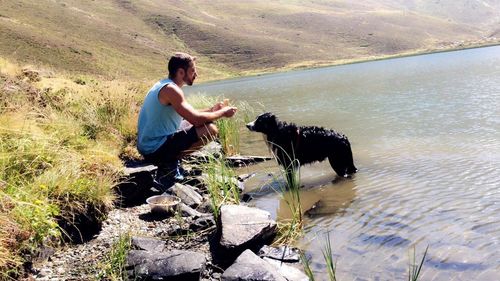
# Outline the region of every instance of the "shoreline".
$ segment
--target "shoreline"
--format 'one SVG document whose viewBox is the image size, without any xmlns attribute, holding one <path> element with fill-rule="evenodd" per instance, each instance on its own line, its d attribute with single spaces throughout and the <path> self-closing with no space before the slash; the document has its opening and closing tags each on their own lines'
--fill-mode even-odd
<svg viewBox="0 0 500 281">
<path fill-rule="evenodd" d="M 282 74 L 295 71 L 309 70 L 325 68 L 339 66 L 355 64 L 385 60 L 425 55 L 442 53 L 459 51 L 489 47 L 500 46 L 500 38 L 499 38 L 492 42 L 485 42 L 463 46 L 462 43 L 458 46 L 447 48 L 425 49 L 417 50 L 391 55 L 384 55 L 352 59 L 340 59 L 336 61 L 321 63 L 298 63 L 297 66 L 291 66 L 280 68 L 252 72 L 250 71 L 240 75 L 230 76 L 222 79 L 204 80 L 200 81 L 196 86 L 202 86 L 211 83 L 215 83 L 237 79 L 249 78 L 277 74 Z"/>
</svg>

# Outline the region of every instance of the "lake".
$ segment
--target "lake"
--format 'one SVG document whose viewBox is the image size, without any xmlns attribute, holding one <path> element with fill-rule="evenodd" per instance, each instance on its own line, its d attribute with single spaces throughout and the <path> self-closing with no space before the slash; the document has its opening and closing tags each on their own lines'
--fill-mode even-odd
<svg viewBox="0 0 500 281">
<path fill-rule="evenodd" d="M 429 244 L 428 255 L 421 274 L 422 280 L 500 280 L 500 145 L 500 46 L 481 48 L 274 74 L 202 84 L 184 88 L 187 94 L 223 95 L 233 100 L 244 100 L 261 111 L 272 111 L 282 120 L 304 125 L 316 125 L 334 129 L 347 135 L 351 143 L 355 163 L 359 171 L 352 179 L 339 179 L 326 161 L 301 168 L 302 202 L 305 211 L 315 204 L 317 208 L 307 213 L 305 234 L 298 244 L 311 257 L 312 267 L 319 280 L 328 280 L 322 253 L 327 237 L 331 240 L 338 280 L 407 280 L 409 257 L 415 246 L 417 261 L 421 258 L 425 249 Z M 277 172 L 276 163 L 272 161 L 242 169 L 238 173 L 257 172 L 247 185 L 254 199 L 250 204 L 269 211 L 275 217 L 286 217 L 289 213 L 286 205 L 279 195 L 270 188 Z M 262 155 L 269 153 L 261 135 L 242 130 L 242 154 Z"/>
</svg>

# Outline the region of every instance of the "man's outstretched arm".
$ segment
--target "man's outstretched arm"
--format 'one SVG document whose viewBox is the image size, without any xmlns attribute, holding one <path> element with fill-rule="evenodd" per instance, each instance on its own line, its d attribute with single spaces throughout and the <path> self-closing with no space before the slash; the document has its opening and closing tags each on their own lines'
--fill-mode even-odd
<svg viewBox="0 0 500 281">
<path fill-rule="evenodd" d="M 222 117 L 232 117 L 235 113 L 237 109 L 236 107 L 224 107 L 217 109 L 217 106 L 214 107 L 215 111 L 201 111 L 197 110 L 190 104 L 186 101 L 183 93 L 181 89 L 174 85 L 169 85 L 161 89 L 159 97 L 161 103 L 165 105 L 170 104 L 176 111 L 180 115 L 189 122 L 195 126 L 200 126 L 207 123 L 214 121 Z"/>
</svg>

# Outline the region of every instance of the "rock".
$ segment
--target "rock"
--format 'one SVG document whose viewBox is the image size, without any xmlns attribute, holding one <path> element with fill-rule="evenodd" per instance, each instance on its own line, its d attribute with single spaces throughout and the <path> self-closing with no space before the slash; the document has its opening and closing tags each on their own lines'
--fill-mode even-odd
<svg viewBox="0 0 500 281">
<path fill-rule="evenodd" d="M 267 161 L 272 159 L 271 157 L 257 156 L 228 156 L 230 157 L 226 157 L 226 161 L 230 166 L 235 167 L 239 167 L 257 163 Z"/>
<path fill-rule="evenodd" d="M 237 176 L 238 181 L 243 182 L 244 182 L 252 177 L 256 175 L 256 173 L 252 173 L 250 174 L 242 174 Z"/>
<path fill-rule="evenodd" d="M 197 218 L 203 217 L 212 216 L 211 214 L 203 213 L 200 212 L 192 208 L 181 202 L 178 207 L 180 212 L 183 217 L 192 217 L 196 219 Z"/>
<path fill-rule="evenodd" d="M 291 281 L 309 281 L 309 279 L 307 275 L 300 270 L 285 263 L 277 260 L 268 258 L 264 258 L 263 260 L 267 262 L 273 266 L 286 280 Z"/>
<path fill-rule="evenodd" d="M 211 216 L 205 216 L 197 219 L 190 224 L 189 228 L 195 232 L 207 229 L 215 225 L 215 222 L 213 217 Z"/>
<path fill-rule="evenodd" d="M 246 203 L 250 202 L 253 198 L 250 194 L 246 193 L 244 194 L 243 195 L 241 200 Z"/>
<path fill-rule="evenodd" d="M 224 205 L 221 207 L 220 222 L 220 234 L 221 232 L 220 246 L 226 249 L 235 249 L 245 247 L 250 248 L 256 244 L 260 244 L 261 247 L 266 241 L 275 236 L 276 232 L 276 222 L 272 220 L 269 212 L 254 208 L 244 206 L 232 205 Z"/>
<path fill-rule="evenodd" d="M 170 189 L 173 194 L 174 194 L 180 198 L 182 202 L 191 207 L 195 208 L 202 203 L 203 197 L 199 194 L 197 193 L 193 187 L 177 183 Z"/>
<path fill-rule="evenodd" d="M 242 280 L 257 281 L 286 281 L 286 279 L 278 273 L 276 269 L 272 265 L 265 261 L 260 258 L 251 251 L 247 250 L 242 253 L 230 267 L 226 269 L 226 270 L 222 276 L 222 281 L 238 281 Z"/>
<path fill-rule="evenodd" d="M 153 238 L 147 237 L 132 237 L 131 241 L 131 245 L 134 249 L 158 252 L 162 252 L 165 248 L 165 242 L 161 240 Z"/>
<path fill-rule="evenodd" d="M 137 164 L 136 166 L 132 167 L 128 167 L 124 168 L 123 173 L 124 176 L 129 177 L 135 176 L 136 174 L 147 173 L 151 174 L 157 170 L 157 166 L 147 163 L 145 163 L 142 165 Z"/>
<path fill-rule="evenodd" d="M 164 252 L 160 253 L 140 250 L 133 250 L 129 252 L 127 259 L 127 269 L 132 278 L 151 280 L 199 280 L 200 276 L 200 273 L 206 262 L 205 255 L 200 253 L 189 251 L 182 251 L 174 250 L 170 252 Z"/>
<path fill-rule="evenodd" d="M 258 255 L 261 257 L 267 257 L 272 259 L 281 261 L 286 262 L 299 262 L 300 260 L 300 254 L 298 250 L 299 249 L 292 248 L 288 246 L 281 246 L 278 248 L 273 247 L 265 245 L 259 250 Z"/>
<path fill-rule="evenodd" d="M 207 162 L 209 157 L 219 157 L 222 153 L 222 147 L 220 143 L 214 142 L 212 141 L 203 147 L 203 148 L 188 155 L 187 160 L 190 163 L 203 163 Z"/>
<path fill-rule="evenodd" d="M 151 190 L 151 187 L 155 186 L 153 175 L 157 169 L 156 166 L 145 163 L 135 163 L 135 167 L 126 168 L 124 169 L 122 178 L 120 180 L 118 185 L 114 186 L 114 191 L 118 196 L 119 206 L 126 207 L 136 206 L 144 203 L 147 198 L 156 194 L 155 192 Z"/>
<path fill-rule="evenodd" d="M 207 197 L 204 197 L 203 203 L 196 208 L 197 211 L 204 213 L 213 213 L 213 210 L 209 196 L 205 196 Z"/>
</svg>

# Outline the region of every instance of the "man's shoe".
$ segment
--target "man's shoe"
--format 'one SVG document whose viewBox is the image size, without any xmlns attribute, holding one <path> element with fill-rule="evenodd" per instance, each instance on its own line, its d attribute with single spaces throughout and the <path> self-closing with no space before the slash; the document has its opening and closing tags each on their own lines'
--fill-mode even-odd
<svg viewBox="0 0 500 281">
<path fill-rule="evenodd" d="M 177 165 L 175 171 L 174 179 L 179 182 L 184 181 L 185 179 L 186 172 L 185 171 L 181 166 L 180 163 L 180 161 L 177 161 Z"/>
</svg>

